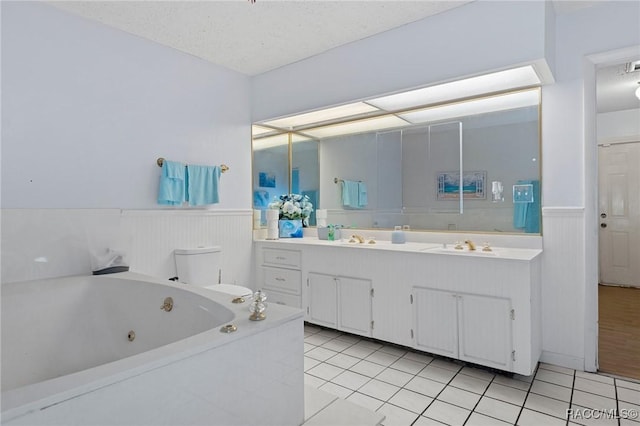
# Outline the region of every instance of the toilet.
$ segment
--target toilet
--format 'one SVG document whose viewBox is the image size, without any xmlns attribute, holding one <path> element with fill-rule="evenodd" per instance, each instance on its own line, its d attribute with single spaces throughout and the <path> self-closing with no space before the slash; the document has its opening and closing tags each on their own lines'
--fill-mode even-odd
<svg viewBox="0 0 640 426">
<path fill-rule="evenodd" d="M 221 283 L 221 252 L 222 250 L 220 246 L 210 246 L 208 247 L 203 247 L 183 249 L 174 249 L 174 255 L 178 280 L 183 283 L 197 286 L 225 293 L 235 298 L 240 297 L 249 297 L 253 295 L 253 291 L 246 287 L 230 284 L 225 284 Z"/>
</svg>

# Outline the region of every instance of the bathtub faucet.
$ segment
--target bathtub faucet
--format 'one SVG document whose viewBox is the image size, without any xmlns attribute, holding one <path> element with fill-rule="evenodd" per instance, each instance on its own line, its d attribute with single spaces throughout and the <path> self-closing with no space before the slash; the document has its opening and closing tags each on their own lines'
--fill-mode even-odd
<svg viewBox="0 0 640 426">
<path fill-rule="evenodd" d="M 172 297 L 166 297 L 163 302 L 163 303 L 160 308 L 162 310 L 169 312 L 173 309 L 173 305 L 174 303 Z"/>
<path fill-rule="evenodd" d="M 476 247 L 472 240 L 465 240 L 465 244 L 467 244 L 470 251 L 472 251 L 476 250 Z"/>
</svg>

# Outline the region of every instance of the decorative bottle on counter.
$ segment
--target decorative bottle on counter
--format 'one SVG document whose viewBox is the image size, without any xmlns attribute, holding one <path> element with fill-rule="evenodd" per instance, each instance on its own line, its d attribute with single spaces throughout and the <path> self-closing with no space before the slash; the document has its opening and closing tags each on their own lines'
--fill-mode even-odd
<svg viewBox="0 0 640 426">
<path fill-rule="evenodd" d="M 330 241 L 334 241 L 335 239 L 335 232 L 334 225 L 329 225 L 328 228 L 328 234 L 327 239 Z"/>
<path fill-rule="evenodd" d="M 394 244 L 402 244 L 406 242 L 405 234 L 401 226 L 395 226 L 391 236 L 391 242 Z"/>
</svg>

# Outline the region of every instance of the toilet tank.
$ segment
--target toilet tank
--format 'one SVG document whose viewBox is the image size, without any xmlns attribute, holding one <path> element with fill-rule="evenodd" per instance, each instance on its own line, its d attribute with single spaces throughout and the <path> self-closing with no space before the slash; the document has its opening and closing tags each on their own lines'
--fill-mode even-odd
<svg viewBox="0 0 640 426">
<path fill-rule="evenodd" d="M 210 246 L 204 247 L 181 249 L 175 249 L 174 254 L 177 274 L 179 282 L 200 286 L 208 286 L 220 283 L 220 270 L 221 246 Z"/>
</svg>

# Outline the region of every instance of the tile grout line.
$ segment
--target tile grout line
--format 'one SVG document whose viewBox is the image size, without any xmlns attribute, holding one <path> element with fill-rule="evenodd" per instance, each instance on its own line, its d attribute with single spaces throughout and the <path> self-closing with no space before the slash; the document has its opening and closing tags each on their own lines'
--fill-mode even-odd
<svg viewBox="0 0 640 426">
<path fill-rule="evenodd" d="M 442 390 L 435 395 L 432 399 L 432 400 L 418 416 L 414 422 L 412 422 L 412 425 L 416 423 L 415 422 L 419 420 L 433 403 L 436 401 L 438 396 L 446 389 L 460 372 L 463 369 L 461 368 L 460 368 L 445 385 Z M 431 362 L 428 364 L 427 365 L 431 364 Z M 429 380 L 431 380 L 432 379 L 427 379 Z M 417 373 L 416 376 L 417 378 Z M 424 378 L 426 379 L 428 378 Z M 441 383 L 440 381 L 439 383 Z M 442 402 L 444 402 L 443 400 Z M 427 418 L 429 418 L 428 416 Z M 434 359 L 435 361 L 435 358 Z M 426 366 L 425 367 L 426 369 Z"/>
<path fill-rule="evenodd" d="M 617 387 L 617 382 L 615 378 L 614 379 L 614 391 L 615 395 L 616 411 L 617 422 L 618 426 L 622 425 L 621 424 L 621 418 L 620 413 L 618 396 Z"/>
<path fill-rule="evenodd" d="M 529 384 L 526 394 L 519 411 L 518 415 L 514 424 L 517 425 L 520 418 L 525 407 L 526 402 L 531 392 L 532 387 L 540 367 L 539 363 L 536 367 L 535 373 L 533 374 L 533 378 L 531 382 Z"/>
<path fill-rule="evenodd" d="M 575 369 L 573 375 L 573 380 L 571 390 L 571 392 L 569 404 L 569 410 L 571 410 L 573 405 L 573 398 L 575 387 L 576 371 L 575 373 Z M 569 412 L 571 412 L 567 410 L 566 415 L 567 418 L 565 424 L 568 426 L 570 418 L 569 417 Z"/>
<path fill-rule="evenodd" d="M 464 424 L 463 425 L 467 423 L 474 412 L 476 412 L 475 410 L 491 385 L 493 382 L 495 378 L 495 373 L 493 377 L 491 380 L 472 409 L 471 409 L 469 414 L 465 420 Z M 486 415 L 489 417 L 494 418 L 494 417 Z M 485 415 L 483 414 L 478 412 L 478 414 L 480 414 Z M 499 420 L 501 419 L 496 419 Z"/>
</svg>

